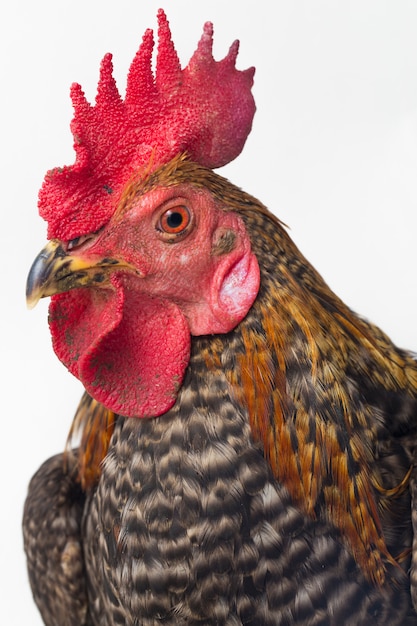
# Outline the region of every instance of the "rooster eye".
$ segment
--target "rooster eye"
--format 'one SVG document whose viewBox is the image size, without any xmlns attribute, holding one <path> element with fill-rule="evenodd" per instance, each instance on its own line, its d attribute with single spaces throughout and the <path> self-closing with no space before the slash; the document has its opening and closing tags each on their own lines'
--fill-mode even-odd
<svg viewBox="0 0 417 626">
<path fill-rule="evenodd" d="M 186 206 L 178 205 L 165 211 L 160 217 L 158 225 L 159 230 L 167 234 L 175 235 L 185 232 L 191 221 L 191 216 L 190 212 Z"/>
</svg>

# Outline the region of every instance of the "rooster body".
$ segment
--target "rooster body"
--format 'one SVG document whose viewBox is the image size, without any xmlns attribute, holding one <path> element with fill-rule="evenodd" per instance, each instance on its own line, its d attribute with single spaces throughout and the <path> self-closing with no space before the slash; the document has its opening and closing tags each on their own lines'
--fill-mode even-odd
<svg viewBox="0 0 417 626">
<path fill-rule="evenodd" d="M 77 625 L 154 624 L 226 626 L 417 625 L 415 608 L 415 445 L 417 425 L 417 365 L 412 355 L 396 348 L 380 330 L 357 316 L 337 298 L 293 244 L 282 224 L 262 204 L 183 152 L 126 183 L 115 212 L 93 228 L 89 216 L 87 233 L 74 233 L 76 220 L 55 223 L 54 241 L 37 258 L 29 279 L 29 297 L 53 296 L 50 322 L 56 354 L 87 387 L 72 428 L 81 434 L 79 447 L 47 461 L 32 479 L 24 513 L 24 536 L 32 591 L 46 625 Z"/>
</svg>

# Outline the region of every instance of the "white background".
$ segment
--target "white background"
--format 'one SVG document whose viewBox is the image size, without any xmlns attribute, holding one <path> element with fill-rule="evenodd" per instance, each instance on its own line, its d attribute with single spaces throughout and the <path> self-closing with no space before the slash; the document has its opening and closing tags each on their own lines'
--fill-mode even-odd
<svg viewBox="0 0 417 626">
<path fill-rule="evenodd" d="M 74 162 L 69 124 L 72 114 L 68 88 L 73 81 L 81 82 L 90 101 L 94 99 L 100 60 L 106 51 L 114 52 L 115 77 L 123 94 L 127 69 L 146 27 L 156 27 L 156 10 L 161 5 L 167 12 L 177 49 L 184 67 L 194 50 L 206 19 L 215 22 L 215 58 L 223 58 L 235 37 L 241 40 L 238 68 L 257 66 L 254 91 L 258 108 L 252 132 L 241 156 L 221 173 L 268 205 L 291 229 L 293 238 L 335 291 L 353 308 L 380 325 L 400 345 L 417 351 L 415 251 L 417 191 L 417 2 L 376 0 L 285 0 L 248 2 L 233 0 L 158 0 L 60 0 L 17 0 L 2 4 L 0 17 L 1 75 L 1 264 L 1 436 L 0 622 L 10 626 L 41 625 L 27 582 L 20 527 L 21 514 L 28 480 L 42 460 L 62 449 L 82 386 L 63 367 L 52 352 L 47 325 L 47 302 L 41 302 L 33 312 L 26 311 L 24 297 L 25 279 L 32 260 L 45 243 L 46 227 L 37 214 L 37 193 L 47 169 Z"/>
</svg>

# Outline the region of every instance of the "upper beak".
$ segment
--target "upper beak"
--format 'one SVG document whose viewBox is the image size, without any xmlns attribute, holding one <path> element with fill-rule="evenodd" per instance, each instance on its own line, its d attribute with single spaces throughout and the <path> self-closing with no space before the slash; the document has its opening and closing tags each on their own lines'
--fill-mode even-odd
<svg viewBox="0 0 417 626">
<path fill-rule="evenodd" d="M 33 263 L 27 279 L 26 294 L 27 306 L 32 309 L 41 298 L 68 291 L 75 288 L 96 285 L 101 285 L 107 283 L 112 270 L 119 268 L 134 270 L 132 266 L 113 258 L 82 259 L 82 257 L 68 254 L 59 240 L 51 240 L 41 251 Z"/>
</svg>

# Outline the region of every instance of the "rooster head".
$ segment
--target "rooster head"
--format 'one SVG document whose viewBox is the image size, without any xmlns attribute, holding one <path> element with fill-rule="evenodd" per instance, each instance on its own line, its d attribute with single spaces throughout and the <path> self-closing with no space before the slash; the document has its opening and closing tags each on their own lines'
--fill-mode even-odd
<svg viewBox="0 0 417 626">
<path fill-rule="evenodd" d="M 127 416 L 144 417 L 162 415 L 174 404 L 189 360 L 191 335 L 227 333 L 237 326 L 253 304 L 259 289 L 259 267 L 242 219 L 204 185 L 204 172 L 229 162 L 240 153 L 250 129 L 255 109 L 251 90 L 254 70 L 238 71 L 235 67 L 237 43 L 233 44 L 226 58 L 217 63 L 212 56 L 212 25 L 206 23 L 201 40 L 187 67 L 181 70 L 164 12 L 159 10 L 159 41 L 155 77 L 151 69 L 153 34 L 148 30 L 129 71 L 125 100 L 121 98 L 114 81 L 110 54 L 103 59 L 95 106 L 88 104 L 78 84 L 71 88 L 75 114 L 71 125 L 76 156 L 75 164 L 48 172 L 39 195 L 40 215 L 48 221 L 49 242 L 36 259 L 28 276 L 27 293 L 29 305 L 34 305 L 41 297 L 52 296 L 49 320 L 54 349 L 59 358 L 83 384 L 90 395 L 112 411 Z"/>
</svg>

